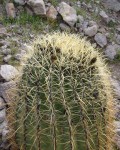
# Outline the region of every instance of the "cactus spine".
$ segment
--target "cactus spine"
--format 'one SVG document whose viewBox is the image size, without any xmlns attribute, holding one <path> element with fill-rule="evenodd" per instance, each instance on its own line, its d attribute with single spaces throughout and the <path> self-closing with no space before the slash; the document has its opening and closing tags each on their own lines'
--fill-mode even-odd
<svg viewBox="0 0 120 150">
<path fill-rule="evenodd" d="M 20 80 L 17 100 L 14 103 L 12 108 L 14 116 L 14 123 L 12 124 L 14 131 L 15 141 L 19 149 L 26 150 L 114 150 L 113 138 L 114 136 L 114 128 L 113 124 L 114 118 L 114 112 L 113 105 L 114 107 L 113 96 L 111 86 L 109 79 L 109 74 L 106 68 L 102 57 L 99 53 L 90 43 L 76 35 L 64 33 L 55 33 L 53 34 L 48 34 L 34 41 L 31 46 L 31 53 L 28 57 L 26 63 L 23 67 L 23 72 Z M 11 144 L 12 149 L 18 149 L 16 148 L 14 148 L 15 144 Z"/>
</svg>

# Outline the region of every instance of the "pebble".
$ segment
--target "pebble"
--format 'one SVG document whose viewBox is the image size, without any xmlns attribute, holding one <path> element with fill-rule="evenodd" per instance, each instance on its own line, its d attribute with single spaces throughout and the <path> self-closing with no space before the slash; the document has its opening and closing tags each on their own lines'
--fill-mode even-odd
<svg viewBox="0 0 120 150">
<path fill-rule="evenodd" d="M 101 12 L 100 10 L 100 15 L 105 22 L 109 23 L 110 20 L 109 17 L 106 13 L 106 12 L 102 10 Z"/>
<path fill-rule="evenodd" d="M 120 1 L 118 0 L 104 0 L 104 3 L 103 3 L 105 7 L 112 10 L 116 12 L 120 11 Z"/>
<path fill-rule="evenodd" d="M 114 88 L 114 89 L 117 99 L 120 99 L 120 82 L 119 82 L 115 79 L 111 78 L 111 82 Z"/>
<path fill-rule="evenodd" d="M 109 45 L 106 47 L 105 54 L 109 59 L 113 60 L 115 58 L 116 54 L 117 54 L 114 46 L 113 45 Z"/>
<path fill-rule="evenodd" d="M 7 82 L 0 84 L 0 97 L 4 98 L 5 101 L 8 105 L 9 103 L 9 102 L 13 100 L 14 97 L 13 94 L 14 96 L 13 92 L 9 92 L 13 90 L 15 91 L 16 87 L 16 85 L 15 81 L 10 81 L 8 82 Z"/>
<path fill-rule="evenodd" d="M 31 7 L 36 15 L 46 15 L 46 11 L 45 4 L 43 0 L 27 0 L 27 4 Z"/>
<path fill-rule="evenodd" d="M 118 27 L 117 30 L 118 31 L 120 32 L 120 27 Z"/>
<path fill-rule="evenodd" d="M 84 21 L 82 25 L 83 32 L 86 28 L 87 28 L 89 23 L 87 22 L 89 21 Z"/>
<path fill-rule="evenodd" d="M 80 15 L 78 15 L 77 18 L 78 23 L 83 24 L 84 20 L 84 17 Z"/>
<path fill-rule="evenodd" d="M 6 28 L 2 27 L 0 27 L 0 38 L 2 38 L 2 39 L 7 35 L 7 31 Z"/>
<path fill-rule="evenodd" d="M 89 21 L 88 25 L 91 27 L 95 25 L 97 26 L 97 23 L 96 22 L 92 20 L 93 21 Z"/>
<path fill-rule="evenodd" d="M 1 110 L 0 111 L 0 124 L 5 120 L 6 116 L 6 111 L 7 110 L 3 109 Z"/>
<path fill-rule="evenodd" d="M 15 8 L 13 3 L 7 3 L 6 6 L 6 10 L 8 18 L 15 18 L 16 17 Z"/>
<path fill-rule="evenodd" d="M 9 48 L 2 47 L 2 54 L 7 55 L 11 54 L 11 49 L 7 49 Z"/>
<path fill-rule="evenodd" d="M 7 121 L 5 119 L 0 125 L 0 134 L 2 134 L 3 130 L 6 126 L 7 125 Z"/>
<path fill-rule="evenodd" d="M 26 53 L 26 51 L 25 50 L 21 50 L 20 53 L 16 54 L 14 57 L 16 60 L 21 61 L 25 55 Z"/>
<path fill-rule="evenodd" d="M 4 100 L 1 96 L 0 98 L 0 110 L 4 109 L 6 105 Z"/>
<path fill-rule="evenodd" d="M 70 31 L 70 27 L 67 25 L 63 23 L 59 23 L 61 24 L 59 25 L 61 30 L 64 31 Z"/>
<path fill-rule="evenodd" d="M 46 13 L 47 18 L 49 18 L 55 20 L 57 19 L 57 15 L 58 13 L 54 6 L 51 5 L 48 9 Z"/>
<path fill-rule="evenodd" d="M 19 73 L 17 69 L 14 67 L 10 65 L 1 65 L 0 71 L 0 75 L 4 80 L 9 81 L 16 78 L 17 77 Z"/>
<path fill-rule="evenodd" d="M 117 35 L 116 40 L 117 44 L 120 44 L 120 35 Z"/>
<path fill-rule="evenodd" d="M 107 45 L 107 39 L 105 35 L 101 33 L 97 33 L 94 38 L 94 39 L 99 46 L 103 48 L 103 47 Z"/>
<path fill-rule="evenodd" d="M 3 59 L 4 63 L 5 61 L 7 64 L 12 57 L 12 55 L 8 55 L 4 57 Z"/>
<path fill-rule="evenodd" d="M 63 20 L 71 26 L 73 27 L 77 21 L 77 13 L 75 9 L 66 3 L 65 2 L 61 2 L 59 5 L 58 11 L 61 16 L 62 16 Z"/>
<path fill-rule="evenodd" d="M 2 140 L 5 141 L 6 141 L 9 131 L 8 127 L 5 127 L 2 132 Z"/>
<path fill-rule="evenodd" d="M 85 35 L 89 36 L 90 37 L 94 36 L 95 35 L 96 35 L 98 29 L 97 25 L 94 25 L 94 26 L 86 28 L 84 30 Z"/>
<path fill-rule="evenodd" d="M 16 4 L 17 3 L 20 5 L 25 5 L 26 1 L 25 3 L 25 0 L 14 0 Z"/>
</svg>

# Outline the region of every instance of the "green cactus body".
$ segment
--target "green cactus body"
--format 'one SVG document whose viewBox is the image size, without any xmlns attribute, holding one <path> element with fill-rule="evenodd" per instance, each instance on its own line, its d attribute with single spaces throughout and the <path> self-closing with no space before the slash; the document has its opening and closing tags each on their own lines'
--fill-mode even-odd
<svg viewBox="0 0 120 150">
<path fill-rule="evenodd" d="M 109 79 L 109 74 L 105 66 L 101 55 L 92 47 L 90 43 L 76 35 L 64 33 L 54 33 L 52 34 L 48 34 L 34 41 L 31 46 L 31 53 L 28 57 L 26 63 L 23 68 L 23 72 L 20 81 L 17 101 L 14 101 L 14 116 L 16 120 L 14 124 L 15 142 L 20 150 L 114 150 L 113 139 L 114 133 L 113 120 L 114 122 L 113 96 Z M 14 143 L 10 146 L 12 150 L 17 148 L 14 148 Z"/>
</svg>

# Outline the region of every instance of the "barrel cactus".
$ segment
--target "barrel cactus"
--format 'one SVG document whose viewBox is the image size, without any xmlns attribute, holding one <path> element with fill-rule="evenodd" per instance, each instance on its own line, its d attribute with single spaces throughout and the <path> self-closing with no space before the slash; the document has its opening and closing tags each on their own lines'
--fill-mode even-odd
<svg viewBox="0 0 120 150">
<path fill-rule="evenodd" d="M 52 34 L 48 34 L 38 38 L 31 43 L 29 55 L 25 61 L 25 63 L 22 68 L 22 73 L 18 87 L 16 99 L 10 107 L 10 116 L 11 128 L 10 126 L 11 133 L 9 137 L 9 140 L 11 144 L 11 150 L 17 149 L 24 150 L 113 150 L 115 149 L 113 141 L 114 133 L 114 128 L 113 124 L 114 118 L 114 105 L 113 94 L 109 78 L 110 76 L 105 66 L 104 60 L 97 50 L 87 41 L 81 38 L 77 35 L 65 33 L 54 33 Z"/>
</svg>

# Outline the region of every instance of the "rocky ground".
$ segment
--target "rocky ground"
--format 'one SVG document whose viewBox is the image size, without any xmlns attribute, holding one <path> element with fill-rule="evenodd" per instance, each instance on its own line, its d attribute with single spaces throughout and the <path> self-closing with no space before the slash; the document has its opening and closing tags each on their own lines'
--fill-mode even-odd
<svg viewBox="0 0 120 150">
<path fill-rule="evenodd" d="M 79 36 L 85 37 L 93 43 L 96 47 L 100 49 L 100 52 L 104 54 L 107 59 L 108 65 L 112 73 L 111 81 L 115 90 L 116 94 L 116 98 L 117 104 L 116 109 L 118 109 L 118 113 L 116 115 L 116 130 L 118 134 L 116 138 L 117 144 L 120 148 L 120 84 L 120 0 L 72 0 L 38 0 L 37 2 L 33 0 L 19 0 L 9 1 L 2 0 L 4 1 L 0 1 L 0 66 L 1 64 L 0 73 L 0 120 L 1 148 L 5 149 L 5 146 L 7 142 L 5 137 L 8 132 L 8 126 L 6 118 L 6 108 L 11 100 L 9 95 L 7 95 L 7 92 L 10 88 L 15 86 L 13 79 L 16 78 L 19 73 L 18 68 L 22 60 L 22 58 L 26 53 L 26 45 L 36 37 L 49 32 L 57 30 L 75 33 L 81 35 Z"/>
</svg>

